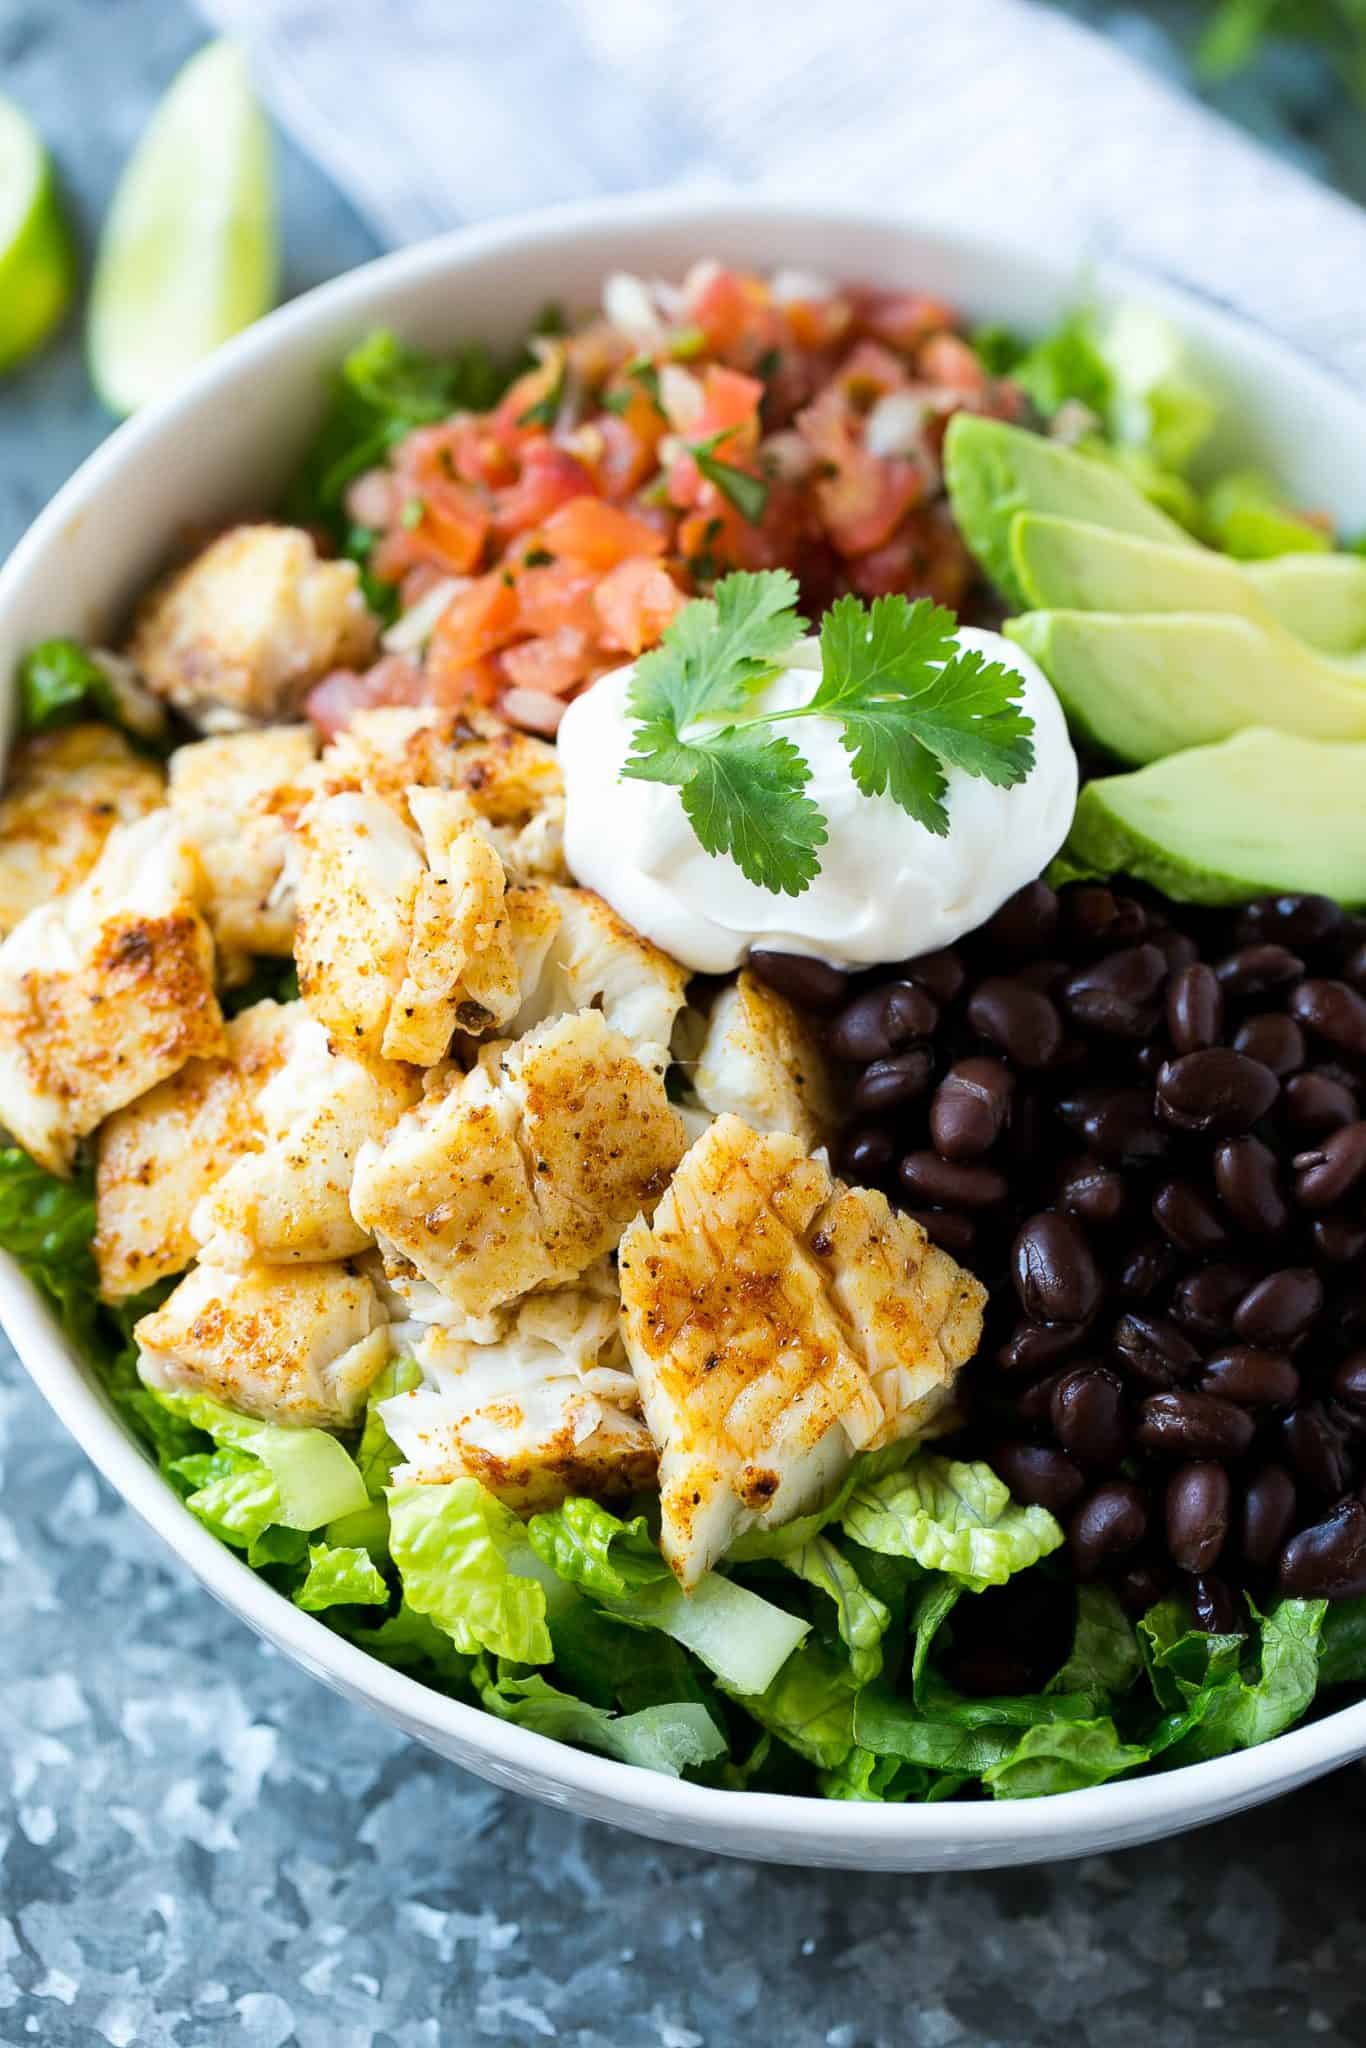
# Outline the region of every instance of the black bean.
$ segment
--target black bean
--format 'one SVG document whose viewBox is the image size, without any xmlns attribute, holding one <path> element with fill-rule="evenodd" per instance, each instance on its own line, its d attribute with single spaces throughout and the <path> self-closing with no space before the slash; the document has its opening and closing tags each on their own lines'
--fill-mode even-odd
<svg viewBox="0 0 1366 2048">
<path fill-rule="evenodd" d="M 1071 968 L 1069 961 L 1045 957 L 1021 963 L 1010 978 L 1039 993 L 1052 996 L 1069 975 Z"/>
<path fill-rule="evenodd" d="M 1281 1078 L 1294 1074 L 1304 1065 L 1307 1054 L 1303 1030 L 1293 1019 L 1279 1012 L 1259 1012 L 1246 1019 L 1234 1036 L 1234 1049 L 1257 1061 Z"/>
<path fill-rule="evenodd" d="M 896 970 L 898 977 L 906 979 L 926 991 L 941 1007 L 952 1003 L 961 991 L 966 978 L 966 971 L 959 953 L 951 949 L 942 949 L 918 956 L 903 963 Z"/>
<path fill-rule="evenodd" d="M 1340 1363 L 1335 1372 L 1332 1383 L 1334 1395 L 1353 1409 L 1366 1412 L 1366 1350 L 1351 1353 Z"/>
<path fill-rule="evenodd" d="M 1273 942 L 1260 942 L 1245 947 L 1221 960 L 1215 970 L 1219 983 L 1231 996 L 1246 998 L 1263 994 L 1299 980 L 1305 972 L 1305 962 L 1284 946 Z"/>
<path fill-rule="evenodd" d="M 1185 968 L 1195 962 L 1199 956 L 1199 947 L 1188 935 L 1169 926 L 1156 926 L 1149 929 L 1149 938 L 1163 953 L 1168 965 L 1169 974 L 1175 977 Z"/>
<path fill-rule="evenodd" d="M 1147 1502 L 1141 1489 L 1130 1481 L 1115 1480 L 1099 1488 L 1074 1514 L 1068 1533 L 1076 1576 L 1083 1580 L 1094 1579 L 1109 1561 L 1132 1552 L 1143 1540 L 1147 1530 Z"/>
<path fill-rule="evenodd" d="M 1174 1322 L 1159 1316 L 1130 1312 L 1118 1320 L 1112 1333 L 1111 1344 L 1127 1369 L 1145 1382 L 1160 1389 L 1169 1389 L 1191 1378 L 1200 1362 L 1200 1354 Z"/>
<path fill-rule="evenodd" d="M 1196 1576 L 1191 1585 L 1192 1617 L 1196 1628 L 1210 1635 L 1230 1635 L 1239 1632 L 1238 1616 L 1233 1597 L 1226 1583 L 1216 1575 L 1207 1573 Z"/>
<path fill-rule="evenodd" d="M 1356 1094 L 1339 1080 L 1319 1070 L 1310 1070 L 1297 1075 L 1286 1083 L 1284 1098 L 1286 1117 L 1292 1129 L 1303 1135 L 1319 1135 L 1354 1121 L 1359 1114 Z"/>
<path fill-rule="evenodd" d="M 1277 1077 L 1258 1062 L 1228 1048 L 1216 1047 L 1183 1055 L 1162 1067 L 1156 1081 L 1158 1114 L 1179 1130 L 1233 1135 L 1248 1129 L 1270 1109 L 1281 1089 Z"/>
<path fill-rule="evenodd" d="M 1153 1219 L 1169 1241 L 1182 1251 L 1199 1256 L 1214 1252 L 1227 1242 L 1228 1232 L 1214 1208 L 1191 1182 L 1183 1179 L 1173 1179 L 1163 1183 L 1155 1193 L 1152 1204 Z"/>
<path fill-rule="evenodd" d="M 1078 1348 L 1087 1335 L 1087 1325 L 1023 1321 L 1018 1325 L 996 1354 L 997 1362 L 1006 1373 L 1025 1373 L 1064 1357 Z"/>
<path fill-rule="evenodd" d="M 1114 1223 L 1121 1216 L 1125 1201 L 1125 1183 L 1118 1171 L 1102 1165 L 1085 1154 L 1066 1163 L 1060 1172 L 1056 1206 L 1091 1226 L 1101 1226 Z"/>
<path fill-rule="evenodd" d="M 927 1149 L 908 1153 L 901 1160 L 898 1171 L 900 1182 L 913 1203 L 940 1208 L 974 1211 L 991 1207 L 1003 1201 L 1008 1193 L 1008 1184 L 1004 1175 L 995 1169 L 984 1165 L 952 1162 Z"/>
<path fill-rule="evenodd" d="M 1103 1467 L 1116 1466 L 1124 1456 L 1127 1440 L 1124 1412 L 1124 1387 L 1120 1376 L 1102 1367 L 1079 1367 L 1065 1374 L 1055 1388 L 1050 1406 L 1050 1419 L 1061 1446 L 1081 1461 Z"/>
<path fill-rule="evenodd" d="M 1239 1301 L 1233 1317 L 1234 1332 L 1246 1343 L 1266 1346 L 1289 1345 L 1303 1336 L 1323 1306 L 1323 1285 L 1315 1271 L 1307 1267 L 1287 1267 L 1263 1276 Z"/>
<path fill-rule="evenodd" d="M 950 1211 L 926 1209 L 909 1209 L 906 1213 L 924 1229 L 931 1242 L 960 1261 L 971 1257 L 975 1247 L 977 1232 L 974 1220 L 963 1214 Z"/>
<path fill-rule="evenodd" d="M 1065 1374 L 1065 1369 L 1047 1375 L 1030 1385 L 1023 1387 L 1015 1399 L 1014 1408 L 1022 1424 L 1030 1429 L 1044 1429 L 1049 1426 L 1052 1394 Z"/>
<path fill-rule="evenodd" d="M 1315 1210 L 1334 1208 L 1349 1195 L 1366 1176 L 1366 1119 L 1343 1126 L 1324 1137 L 1314 1149 L 1297 1154 L 1292 1162 L 1296 1171 L 1294 1198 L 1299 1207 Z"/>
<path fill-rule="evenodd" d="M 1197 961 L 1187 966 L 1173 978 L 1167 994 L 1167 1015 L 1168 1033 L 1178 1056 L 1216 1046 L 1223 1034 L 1223 996 L 1216 976 L 1210 966 Z"/>
<path fill-rule="evenodd" d="M 1012 1273 L 1016 1294 L 1026 1315 L 1040 1322 L 1084 1324 L 1096 1314 L 1103 1296 L 1103 1281 L 1084 1234 L 1073 1219 L 1049 1210 L 1030 1217 L 1017 1233 L 1011 1252 Z"/>
<path fill-rule="evenodd" d="M 1299 1392 L 1300 1376 L 1290 1358 L 1282 1352 L 1246 1344 L 1231 1347 L 1214 1354 L 1206 1360 L 1198 1381 L 1200 1391 L 1247 1407 L 1284 1406 L 1295 1400 Z"/>
<path fill-rule="evenodd" d="M 1089 1151 L 1116 1164 L 1138 1164 L 1162 1157 L 1168 1149 L 1169 1141 L 1154 1119 L 1149 1092 L 1134 1088 L 1109 1088 L 1092 1086 L 1076 1090 L 1057 1102 L 1057 1113 L 1067 1127 L 1078 1135 Z"/>
<path fill-rule="evenodd" d="M 840 1156 L 841 1173 L 853 1185 L 877 1185 L 891 1172 L 895 1156 L 895 1147 L 891 1134 L 882 1128 L 854 1129 L 846 1138 Z"/>
<path fill-rule="evenodd" d="M 1335 902 L 1322 895 L 1287 895 L 1260 898 L 1245 906 L 1238 915 L 1235 928 L 1241 943 L 1257 943 L 1270 940 L 1296 947 L 1312 947 L 1335 934 L 1343 925 L 1343 912 Z"/>
<path fill-rule="evenodd" d="M 1027 1443 L 1004 1443 L 996 1447 L 989 1461 L 1017 1500 L 1042 1507 L 1055 1515 L 1065 1514 L 1084 1490 L 1085 1482 L 1082 1472 L 1065 1451 Z"/>
<path fill-rule="evenodd" d="M 1319 1037 L 1357 1057 L 1366 1055 L 1366 998 L 1346 982 L 1332 979 L 1310 979 L 1301 983 L 1290 998 L 1290 1009 L 1293 1016 Z"/>
<path fill-rule="evenodd" d="M 941 1157 L 954 1162 L 975 1159 L 990 1149 L 1000 1134 L 1008 1116 L 1015 1080 L 1009 1068 L 1002 1062 L 985 1056 L 957 1061 L 936 1089 L 929 1116 L 931 1140 Z"/>
<path fill-rule="evenodd" d="M 1020 981 L 1004 977 L 989 977 L 977 986 L 967 1004 L 967 1019 L 973 1031 L 999 1047 L 1017 1064 L 1029 1069 L 1046 1068 L 1057 1054 L 1062 1041 L 1062 1026 L 1058 1011 L 1048 997 L 1033 990 Z"/>
<path fill-rule="evenodd" d="M 1346 1490 L 1351 1476 L 1351 1463 L 1343 1432 L 1322 1402 L 1307 1402 L 1294 1409 L 1281 1423 L 1281 1440 L 1286 1459 L 1298 1477 L 1311 1492 L 1325 1499 L 1332 1499 Z"/>
<path fill-rule="evenodd" d="M 1157 1561 L 1141 1561 L 1130 1565 L 1119 1573 L 1114 1580 L 1114 1588 L 1120 1600 L 1131 1615 L 1141 1617 L 1167 1593 L 1171 1580 L 1171 1570 Z"/>
<path fill-rule="evenodd" d="M 1047 884 L 1040 880 L 1025 885 L 1005 902 L 985 925 L 980 935 L 990 950 L 1003 949 L 1018 953 L 1038 953 L 1048 945 L 1058 925 L 1059 907 L 1057 895 Z"/>
<path fill-rule="evenodd" d="M 1152 1237 L 1140 1240 L 1133 1248 L 1119 1271 L 1118 1290 L 1124 1300 L 1143 1302 L 1151 1300 L 1171 1281 L 1175 1261 L 1172 1249 L 1164 1239 Z"/>
<path fill-rule="evenodd" d="M 1216 1187 L 1222 1204 L 1241 1227 L 1252 1235 L 1277 1236 L 1288 1226 L 1289 1212 L 1280 1190 L 1278 1161 L 1273 1151 L 1257 1136 L 1248 1135 L 1224 1141 L 1215 1148 L 1213 1164 Z"/>
<path fill-rule="evenodd" d="M 917 1046 L 904 1053 L 872 1061 L 861 1072 L 852 1091 L 851 1102 L 854 1111 L 861 1115 L 879 1115 L 917 1099 L 926 1091 L 933 1077 L 934 1066 L 933 1055 L 928 1047 Z"/>
<path fill-rule="evenodd" d="M 1254 1432 L 1253 1418 L 1235 1405 L 1208 1394 L 1185 1390 L 1152 1395 L 1140 1403 L 1136 1435 L 1140 1445 L 1157 1453 L 1188 1458 L 1224 1458 L 1243 1455 L 1251 1443 Z"/>
<path fill-rule="evenodd" d="M 1159 1011 L 1157 998 L 1167 975 L 1166 960 L 1157 947 L 1146 944 L 1111 952 L 1098 961 L 1071 975 L 1062 986 L 1061 999 L 1070 1019 L 1081 1029 L 1123 1039 L 1145 1039 L 1156 1027 Z"/>
<path fill-rule="evenodd" d="M 1281 1552 L 1277 1580 L 1282 1591 L 1294 1597 L 1341 1599 L 1356 1597 L 1366 1591 L 1366 1505 L 1353 1496 L 1340 1502 L 1320 1521 L 1292 1536 Z"/>
<path fill-rule="evenodd" d="M 1244 1558 L 1255 1567 L 1266 1567 L 1275 1559 L 1291 1529 L 1296 1509 L 1296 1491 L 1293 1479 L 1282 1465 L 1271 1463 L 1262 1467 L 1248 1483 L 1241 1511 L 1240 1546 Z"/>
<path fill-rule="evenodd" d="M 1228 1535 L 1231 1509 L 1231 1486 L 1227 1470 L 1219 1463 L 1201 1459 L 1178 1468 L 1169 1479 L 1165 1499 L 1166 1544 L 1175 1563 L 1189 1573 L 1206 1573 L 1217 1561 Z"/>
<path fill-rule="evenodd" d="M 1183 1278 L 1173 1292 L 1170 1311 L 1183 1328 L 1202 1338 L 1221 1339 L 1231 1334 L 1236 1306 L 1255 1278 L 1252 1268 L 1236 1263 L 1218 1262 L 1203 1267 Z"/>
<path fill-rule="evenodd" d="M 1082 944 L 1097 949 L 1128 944 L 1145 935 L 1148 919 L 1141 906 L 1131 898 L 1119 896 L 1104 886 L 1080 885 L 1067 892 L 1063 905 L 1067 925 Z"/>
<path fill-rule="evenodd" d="M 750 953 L 748 966 L 760 980 L 802 1008 L 819 1012 L 836 1010 L 848 997 L 849 977 L 846 972 L 823 961 L 801 955 L 760 949 Z"/>
<path fill-rule="evenodd" d="M 845 1006 L 833 1022 L 828 1043 L 837 1058 L 860 1064 L 887 1058 L 915 1040 L 930 1038 L 938 1022 L 938 1008 L 930 996 L 909 981 L 895 981 L 863 993 Z"/>
<path fill-rule="evenodd" d="M 1359 1260 L 1366 1251 L 1366 1225 L 1344 1217 L 1329 1216 L 1315 1219 L 1311 1226 L 1310 1235 L 1319 1257 L 1331 1265 L 1350 1265 Z"/>
<path fill-rule="evenodd" d="M 1337 1293 L 1328 1308 L 1327 1333 L 1330 1338 L 1338 1338 L 1353 1348 L 1366 1340 L 1366 1281 L 1357 1278 Z"/>
</svg>

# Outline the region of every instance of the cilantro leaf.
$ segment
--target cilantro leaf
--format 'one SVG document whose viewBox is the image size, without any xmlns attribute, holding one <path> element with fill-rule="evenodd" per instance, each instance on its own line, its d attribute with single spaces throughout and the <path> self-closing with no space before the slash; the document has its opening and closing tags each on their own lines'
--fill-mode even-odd
<svg viewBox="0 0 1366 2048">
<path fill-rule="evenodd" d="M 785 570 L 733 574 L 720 581 L 712 598 L 695 600 L 681 609 L 664 634 L 661 645 L 638 660 L 628 700 L 630 711 L 643 722 L 667 721 L 676 737 L 700 717 L 740 710 L 755 688 L 775 672 L 807 627 L 795 610 L 798 594 L 796 580 Z"/>
<path fill-rule="evenodd" d="M 726 727 L 691 748 L 692 770 L 682 789 L 682 806 L 705 852 L 730 855 L 747 879 L 760 887 L 793 896 L 803 893 L 820 869 L 817 849 L 827 841 L 826 823 L 817 806 L 803 793 L 811 771 L 796 746 L 784 739 L 764 736 L 760 728 Z"/>
</svg>

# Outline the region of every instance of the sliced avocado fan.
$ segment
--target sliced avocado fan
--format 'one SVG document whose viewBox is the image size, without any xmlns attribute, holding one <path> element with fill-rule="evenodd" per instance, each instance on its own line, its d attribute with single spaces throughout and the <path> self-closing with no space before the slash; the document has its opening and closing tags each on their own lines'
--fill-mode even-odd
<svg viewBox="0 0 1366 2048">
<path fill-rule="evenodd" d="M 1366 559 L 1352 556 L 1287 555 L 1268 562 L 1244 563 L 1199 547 L 1174 547 L 1079 520 L 1029 512 L 1017 515 L 1011 525 L 1010 550 L 1016 580 L 1031 608 L 1146 614 L 1173 612 L 1231 614 L 1265 627 L 1302 628 L 1312 610 L 1315 638 L 1309 643 L 1323 652 L 1344 656 L 1366 644 Z"/>
<path fill-rule="evenodd" d="M 1213 743 L 1256 725 L 1324 740 L 1366 740 L 1366 674 L 1308 649 L 1281 630 L 1228 614 L 1177 612 L 1159 615 L 1061 610 L 1032 612 L 1006 622 L 1002 631 L 1038 661 L 1061 700 L 1073 729 L 1125 762 L 1144 764 L 1184 748 Z"/>
<path fill-rule="evenodd" d="M 1366 905 L 1366 744 L 1329 744 L 1277 731 L 1254 728 L 1214 746 L 1197 747 L 1135 772 L 1093 780 L 1081 792 L 1071 833 L 1051 873 L 1055 881 L 1121 873 L 1149 882 L 1172 900 L 1213 905 L 1237 903 L 1264 892 L 1323 893 L 1351 907 Z"/>
<path fill-rule="evenodd" d="M 1337 654 L 1366 648 L 1366 558 L 1338 553 L 1289 554 L 1265 561 L 1239 562 L 1202 544 L 1159 510 L 1114 466 L 1005 423 L 961 412 L 951 420 L 945 439 L 944 468 L 955 518 L 972 552 L 1013 606 L 1124 611 L 1229 611 L 1261 621 L 1272 619 L 1310 647 Z M 1036 519 L 1087 529 L 1062 536 L 1036 530 Z M 1097 528 L 1111 536 L 1108 548 Z"/>
</svg>

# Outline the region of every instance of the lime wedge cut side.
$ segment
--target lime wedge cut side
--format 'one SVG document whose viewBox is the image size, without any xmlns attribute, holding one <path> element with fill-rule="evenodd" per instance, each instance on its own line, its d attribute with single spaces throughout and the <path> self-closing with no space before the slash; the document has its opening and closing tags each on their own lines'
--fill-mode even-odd
<svg viewBox="0 0 1366 2048">
<path fill-rule="evenodd" d="M 36 350 L 60 320 L 72 300 L 76 278 L 76 248 L 57 187 L 52 163 L 41 139 L 25 115 L 8 100 L 0 96 L 0 373 L 15 365 Z"/>
<path fill-rule="evenodd" d="M 269 131 L 252 92 L 244 58 L 234 46 L 218 41 L 199 52 L 176 77 L 122 174 L 98 251 L 89 315 L 88 342 L 92 378 L 104 403 L 123 415 L 166 392 L 203 356 L 268 310 L 275 296 L 278 265 L 273 165 Z"/>
</svg>

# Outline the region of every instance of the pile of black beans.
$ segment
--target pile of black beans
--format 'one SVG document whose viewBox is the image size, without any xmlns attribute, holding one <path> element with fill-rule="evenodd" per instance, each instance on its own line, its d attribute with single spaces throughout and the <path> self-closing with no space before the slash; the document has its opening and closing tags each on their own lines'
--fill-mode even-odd
<svg viewBox="0 0 1366 2048">
<path fill-rule="evenodd" d="M 1366 1590 L 1366 923 L 1323 897 L 1274 897 L 1215 912 L 1080 883 L 1057 892 L 1036 881 L 960 946 L 858 977 L 779 953 L 754 955 L 754 971 L 820 1018 L 830 1052 L 851 1071 L 851 1115 L 836 1154 L 849 1180 L 883 1188 L 990 1288 L 983 1350 L 964 1378 L 962 1453 L 988 1457 L 1019 1498 L 1045 1506 L 1066 1524 L 1076 1575 L 1108 1580 L 1135 1612 L 1181 1583 L 1201 1627 L 1235 1627 L 1238 1589 L 1341 1599 Z"/>
</svg>

